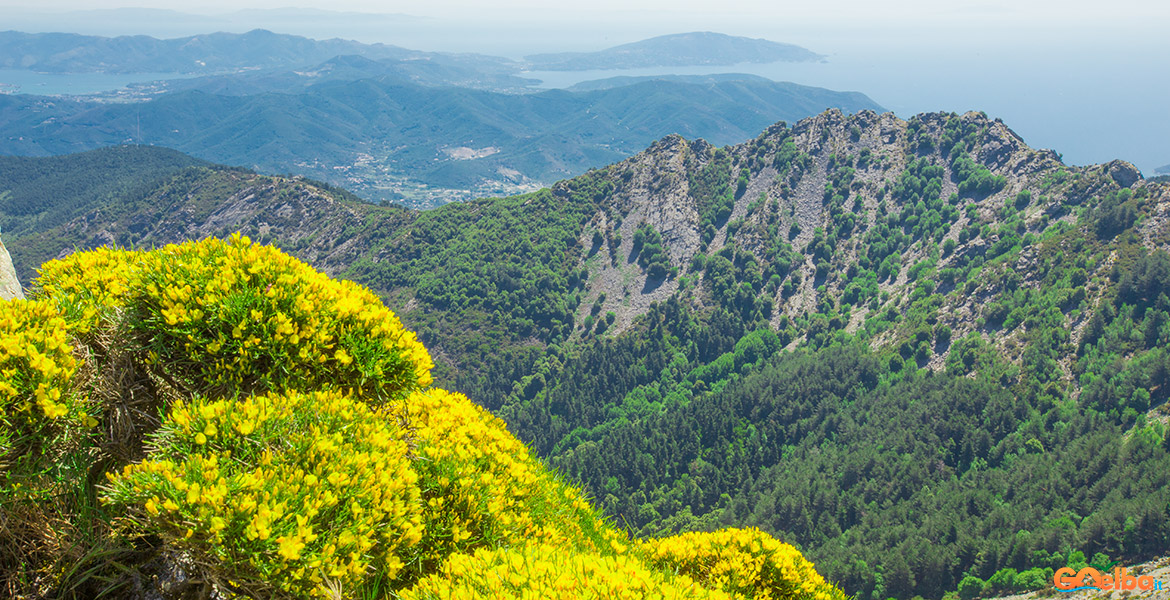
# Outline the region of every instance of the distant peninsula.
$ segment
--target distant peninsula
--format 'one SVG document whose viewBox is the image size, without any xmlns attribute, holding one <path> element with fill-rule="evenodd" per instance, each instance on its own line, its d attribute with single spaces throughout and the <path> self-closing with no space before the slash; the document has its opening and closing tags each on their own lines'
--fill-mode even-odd
<svg viewBox="0 0 1170 600">
<path fill-rule="evenodd" d="M 525 57 L 530 70 L 565 71 L 711 65 L 717 66 L 747 63 L 804 62 L 821 60 L 822 56 L 800 46 L 765 40 L 708 32 L 693 32 L 660 36 L 593 52 L 569 52 L 531 55 Z"/>
<path fill-rule="evenodd" d="M 582 81 L 564 89 L 573 92 L 584 92 L 610 89 L 650 81 L 666 81 L 679 83 L 700 84 L 715 84 L 732 81 L 744 81 L 762 83 L 774 83 L 773 81 L 761 76 L 742 73 L 720 73 L 704 75 L 678 75 L 628 76 L 617 76 L 601 79 Z"/>
</svg>

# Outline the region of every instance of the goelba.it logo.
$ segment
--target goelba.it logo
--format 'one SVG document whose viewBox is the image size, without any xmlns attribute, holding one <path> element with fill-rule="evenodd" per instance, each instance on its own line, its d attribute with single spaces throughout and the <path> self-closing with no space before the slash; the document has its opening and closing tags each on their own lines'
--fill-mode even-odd
<svg viewBox="0 0 1170 600">
<path fill-rule="evenodd" d="M 1149 575 L 1135 576 L 1123 567 L 1116 567 L 1111 573 L 1107 570 L 1103 573 L 1095 568 L 1087 567 L 1077 571 L 1069 567 L 1065 567 L 1056 571 L 1054 575 L 1054 585 L 1059 592 L 1074 592 L 1087 590 L 1108 591 L 1159 591 L 1163 589 L 1163 582 L 1155 579 Z"/>
</svg>

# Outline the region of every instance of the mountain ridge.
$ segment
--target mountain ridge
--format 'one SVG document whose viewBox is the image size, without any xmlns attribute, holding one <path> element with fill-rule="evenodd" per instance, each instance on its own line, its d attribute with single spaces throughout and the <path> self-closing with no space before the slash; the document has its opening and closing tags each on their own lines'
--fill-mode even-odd
<svg viewBox="0 0 1170 600">
<path fill-rule="evenodd" d="M 975 112 L 960 117 L 949 113 L 927 113 L 905 122 L 890 113 L 879 115 L 866 110 L 850 117 L 834 109 L 788 127 L 781 122 L 755 140 L 722 150 L 738 164 L 754 160 L 757 165 L 764 164 L 753 155 L 769 142 L 768 136 L 780 131 L 781 138 L 821 157 L 809 166 L 821 171 L 831 164 L 832 149 L 859 151 L 887 144 L 896 149 L 901 143 L 915 143 L 914 135 L 941 135 L 946 119 L 977 122 L 989 132 L 975 159 L 995 175 L 1021 178 L 976 201 L 980 213 L 990 216 L 995 212 L 986 208 L 996 200 L 1039 184 L 1052 171 L 1078 172 L 1097 181 L 1096 186 L 1127 188 L 1143 181 L 1138 170 L 1124 160 L 1087 167 L 1067 167 L 1052 150 L 1032 150 L 1000 120 L 991 120 Z M 635 210 L 620 219 L 618 230 L 604 232 L 619 239 L 616 256 L 634 255 L 633 239 L 636 227 L 632 222 L 645 222 L 658 229 L 672 265 L 683 268 L 704 244 L 700 240 L 701 217 L 685 185 L 685 171 L 705 168 L 720 149 L 701 139 L 691 142 L 674 133 L 663 138 L 635 156 L 604 169 L 590 171 L 590 176 L 616 171 L 633 183 L 622 182 L 611 191 L 609 201 L 620 210 Z M 717 253 L 729 240 L 726 223 L 744 219 L 749 212 L 747 198 L 765 191 L 779 191 L 790 205 L 792 214 L 779 219 L 783 230 L 795 225 L 800 230 L 791 240 L 793 247 L 806 246 L 814 240 L 816 227 L 823 224 L 824 212 L 814 205 L 824 201 L 824 185 L 829 179 L 822 174 L 814 176 L 811 183 L 793 185 L 775 178 L 782 173 L 766 166 L 758 173 L 753 173 L 715 234 L 707 243 L 704 253 Z M 863 189 L 870 194 L 881 192 L 875 182 L 887 172 L 899 170 L 920 157 L 889 150 L 885 155 L 870 153 L 871 161 L 883 161 L 882 169 L 860 174 L 850 185 L 851 192 Z M 958 232 L 973 219 L 963 215 L 941 239 L 958 239 Z M 941 184 L 941 194 L 957 194 L 960 184 L 947 177 Z M 569 179 L 549 189 L 555 195 L 562 195 L 574 185 Z M 815 278 L 804 277 L 800 295 L 815 293 L 809 286 Z M 1059 206 L 1032 207 L 1034 217 L 1039 218 L 1044 210 L 1059 211 Z M 645 273 L 637 274 L 634 287 L 648 287 Z M 613 298 L 615 288 L 598 288 L 590 291 Z M 877 199 L 865 198 L 862 203 L 868 211 L 876 209 Z M 603 213 L 595 213 L 589 222 L 594 225 L 608 219 Z M 760 239 L 749 243 L 754 251 L 765 252 Z M 816 263 L 806 262 L 802 268 L 815 276 Z M 1142 233 L 1147 239 L 1158 239 L 1160 230 Z M 893 283 L 904 284 L 907 278 L 903 269 Z M 638 314 L 621 317 L 620 323 L 630 323 Z M 1060 217 L 1066 221 L 1074 217 L 1066 212 Z M 578 245 L 587 249 L 591 244 L 578 240 Z M 678 283 L 665 281 L 669 290 Z M 259 182 L 264 177 L 248 174 Z M 613 331 L 620 333 L 622 324 Z"/>
</svg>

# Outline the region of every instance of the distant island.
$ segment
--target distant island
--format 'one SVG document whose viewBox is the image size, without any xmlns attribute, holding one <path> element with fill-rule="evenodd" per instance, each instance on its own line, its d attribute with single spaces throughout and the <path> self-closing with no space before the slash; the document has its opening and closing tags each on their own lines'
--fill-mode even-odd
<svg viewBox="0 0 1170 600">
<path fill-rule="evenodd" d="M 715 66 L 749 63 L 794 62 L 807 62 L 820 60 L 823 56 L 799 46 L 758 39 L 708 32 L 693 32 L 660 36 L 593 52 L 569 52 L 531 55 L 525 57 L 530 70 L 571 71 L 602 69 L 629 69 L 636 68 L 710 65 Z"/>
</svg>

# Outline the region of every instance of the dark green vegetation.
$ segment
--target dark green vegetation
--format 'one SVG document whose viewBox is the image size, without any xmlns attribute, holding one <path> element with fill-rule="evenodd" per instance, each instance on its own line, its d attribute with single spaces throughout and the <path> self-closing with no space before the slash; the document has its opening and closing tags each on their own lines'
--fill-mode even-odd
<svg viewBox="0 0 1170 600">
<path fill-rule="evenodd" d="M 169 93 L 142 103 L 110 103 L 0 95 L 0 154 L 42 155 L 72 152 L 131 141 L 175 148 L 207 160 L 279 173 L 299 173 L 345 187 L 368 199 L 397 201 L 425 208 L 456 199 L 524 190 L 619 160 L 671 132 L 727 144 L 750 136 L 779 119 L 798 120 L 834 105 L 848 112 L 878 107 L 863 95 L 762 81 L 723 81 L 710 86 L 658 80 L 591 92 L 552 91 L 522 95 L 420 85 L 401 74 L 365 79 L 329 79 L 304 89 L 235 95 L 239 81 L 225 80 L 226 91 L 212 85 L 213 93 L 196 90 Z M 353 58 L 332 62 L 339 69 L 357 62 L 356 73 L 368 72 L 368 64 Z M 246 78 L 263 90 L 263 74 Z"/>
<path fill-rule="evenodd" d="M 11 236 L 59 226 L 99 206 L 111 203 L 123 203 L 125 199 L 139 197 L 152 191 L 162 182 L 187 167 L 212 165 L 173 150 L 138 146 L 120 146 L 100 149 L 81 154 L 46 158 L 0 157 L 0 225 L 5 235 Z"/>
<path fill-rule="evenodd" d="M 1170 374 L 1170 225 L 1164 215 L 1170 187 L 1142 180 L 1126 162 L 1083 168 L 1064 166 L 1052 152 L 1031 150 L 1003 124 L 976 113 L 922 115 L 907 122 L 865 111 L 849 118 L 834 110 L 790 127 L 776 124 L 748 143 L 722 148 L 669 136 L 638 156 L 533 194 L 456 204 L 423 213 L 341 201 L 312 183 L 196 167 L 186 171 L 186 196 L 203 202 L 185 229 L 163 224 L 115 239 L 165 241 L 227 228 L 277 242 L 294 253 L 375 288 L 432 349 L 440 383 L 467 393 L 505 418 L 514 432 L 555 467 L 581 480 L 612 516 L 642 534 L 753 523 L 798 545 L 822 570 L 861 600 L 982 594 L 1034 586 L 1055 568 L 1099 555 L 1134 562 L 1170 548 L 1170 449 L 1166 429 Z M 121 232 L 129 218 L 87 217 L 50 230 L 57 233 L 99 227 Z M 23 238 L 4 239 L 20 264 Z M 151 210 L 177 196 L 152 192 Z"/>
<path fill-rule="evenodd" d="M 780 61 L 801 62 L 819 60 L 822 56 L 795 45 L 709 32 L 692 32 L 660 36 L 593 52 L 571 52 L 533 55 L 525 57 L 531 70 L 546 70 L 569 71 L 604 69 L 626 69 L 667 66 L 730 65 L 745 63 L 768 63 Z"/>
<path fill-rule="evenodd" d="M 575 311 L 583 300 L 580 291 L 588 279 L 588 271 L 578 267 L 582 252 L 577 238 L 582 224 L 613 188 L 596 173 L 561 184 L 553 189 L 510 198 L 454 203 L 419 215 L 408 230 L 389 240 L 369 240 L 373 250 L 352 265 L 345 274 L 378 290 L 392 290 L 390 306 L 408 305 L 412 299 L 420 305 L 408 318 L 423 340 L 433 340 L 438 354 L 448 354 L 453 360 L 437 366 L 436 375 L 493 409 L 501 397 L 544 350 L 541 342 L 566 340 L 573 331 Z"/>
<path fill-rule="evenodd" d="M 1129 403 L 1119 390 L 1091 409 L 1067 399 L 1055 404 L 1022 396 L 1020 387 L 1036 384 L 1026 377 L 1007 387 L 996 375 L 993 351 L 981 357 L 990 364 L 973 379 L 963 375 L 962 362 L 937 374 L 902 368 L 898 355 L 872 351 L 855 337 L 819 349 L 777 354 L 778 336 L 769 330 L 745 336 L 718 358 L 704 364 L 700 343 L 671 333 L 692 330 L 704 341 L 709 329 L 670 305 L 656 314 L 662 330 L 642 332 L 642 346 L 633 340 L 582 357 L 556 379 L 564 383 L 510 417 L 549 455 L 556 468 L 587 481 L 607 511 L 643 534 L 716 527 L 728 523 L 755 525 L 800 543 L 847 590 L 864 598 L 939 597 L 968 575 L 987 579 L 1002 569 L 1060 568 L 1072 550 L 1144 558 L 1164 551 L 1170 530 L 1166 485 L 1170 484 L 1170 450 L 1162 425 L 1118 417 L 1115 408 Z M 579 415 L 577 428 L 560 438 L 567 426 L 550 428 L 560 415 Z M 615 378 L 627 393 L 617 402 L 604 393 Z M 1165 374 L 1168 366 L 1161 353 L 1146 370 Z M 659 370 L 656 376 L 638 377 L 638 366 Z"/>
</svg>

